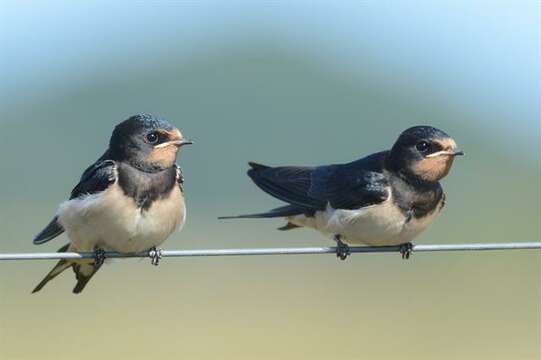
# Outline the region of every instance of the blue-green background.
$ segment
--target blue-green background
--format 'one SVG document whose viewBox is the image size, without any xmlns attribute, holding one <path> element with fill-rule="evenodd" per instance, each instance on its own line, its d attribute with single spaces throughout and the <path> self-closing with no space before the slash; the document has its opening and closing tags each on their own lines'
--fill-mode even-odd
<svg viewBox="0 0 541 360">
<path fill-rule="evenodd" d="M 256 189 L 244 173 L 249 159 L 271 164 L 320 164 L 348 161 L 389 147 L 404 128 L 423 123 L 441 128 L 453 136 L 468 155 L 459 159 L 444 184 L 449 202 L 440 219 L 416 241 L 423 243 L 541 241 L 541 136 L 540 97 L 541 5 L 536 1 L 498 2 L 425 2 L 421 1 L 313 2 L 186 1 L 182 2 L 4 2 L 0 2 L 0 209 L 0 252 L 54 251 L 68 241 L 64 236 L 39 248 L 30 239 L 47 223 L 87 165 L 103 153 L 113 126 L 133 113 L 148 112 L 164 116 L 197 143 L 181 154 L 189 213 L 186 229 L 167 240 L 167 249 L 330 245 L 330 241 L 307 229 L 285 233 L 275 231 L 282 221 L 217 221 L 217 216 L 269 209 L 279 203 Z M 117 261 L 103 268 L 81 296 L 71 295 L 74 278 L 68 271 L 35 296 L 29 292 L 53 265 L 53 261 L 0 263 L 0 359 L 186 358 L 191 359 L 305 359 L 415 358 L 537 359 L 541 357 L 541 254 L 533 251 L 498 253 L 416 253 L 408 263 L 391 254 L 356 255 L 341 264 L 332 256 L 303 256 L 171 259 L 154 269 L 145 261 Z"/>
</svg>

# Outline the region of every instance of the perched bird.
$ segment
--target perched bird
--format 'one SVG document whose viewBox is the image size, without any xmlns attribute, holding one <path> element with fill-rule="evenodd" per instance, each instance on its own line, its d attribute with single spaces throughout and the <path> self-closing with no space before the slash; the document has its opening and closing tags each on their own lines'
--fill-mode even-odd
<svg viewBox="0 0 541 360">
<path fill-rule="evenodd" d="M 87 260 L 61 260 L 32 292 L 38 292 L 51 280 L 68 268 L 72 268 L 75 273 L 77 283 L 72 292 L 79 294 L 102 265 L 104 260 L 105 249 L 123 253 L 150 251 L 153 264 L 157 265 L 161 253 L 156 247 L 163 243 L 175 230 L 184 226 L 186 211 L 183 194 L 183 178 L 181 170 L 175 163 L 178 151 L 182 146 L 193 143 L 185 139 L 179 130 L 164 120 L 145 114 L 139 114 L 131 117 L 115 127 L 110 140 L 109 147 L 97 161 L 85 170 L 79 182 L 72 191 L 69 199 L 61 204 L 55 217 L 33 240 L 34 244 L 42 244 L 51 240 L 65 231 L 71 242 L 63 247 L 58 252 L 82 252 L 95 251 L 95 259 Z"/>
<path fill-rule="evenodd" d="M 263 191 L 289 204 L 263 213 L 221 218 L 268 218 L 285 217 L 288 223 L 279 230 L 289 230 L 301 227 L 313 228 L 326 235 L 332 236 L 337 244 L 337 256 L 344 261 L 351 252 L 347 244 L 379 246 L 400 245 L 402 258 L 409 258 L 412 247 L 411 241 L 430 225 L 445 205 L 445 196 L 439 181 L 448 174 L 456 155 L 463 155 L 452 138 L 442 131 L 430 126 L 415 126 L 404 131 L 390 150 L 376 153 L 350 163 L 313 167 L 271 167 L 251 162 L 248 175 Z"/>
</svg>

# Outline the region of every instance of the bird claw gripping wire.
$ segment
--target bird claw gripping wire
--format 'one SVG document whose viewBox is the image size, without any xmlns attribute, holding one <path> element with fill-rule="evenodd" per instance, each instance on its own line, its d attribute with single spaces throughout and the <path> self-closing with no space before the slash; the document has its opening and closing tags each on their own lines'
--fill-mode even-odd
<svg viewBox="0 0 541 360">
<path fill-rule="evenodd" d="M 148 254 L 151 260 L 151 264 L 155 266 L 158 266 L 163 256 L 163 250 L 159 248 L 154 247 L 152 248 L 151 248 Z"/>
<path fill-rule="evenodd" d="M 106 251 L 101 248 L 96 248 L 94 251 L 94 267 L 97 268 L 101 267 L 103 264 L 106 258 Z"/>
<path fill-rule="evenodd" d="M 336 256 L 341 260 L 346 260 L 348 256 L 349 256 L 351 252 L 349 246 L 343 242 L 341 240 L 340 235 L 336 235 L 334 238 L 337 244 L 336 251 Z"/>
<path fill-rule="evenodd" d="M 402 259 L 407 260 L 410 258 L 413 248 L 413 244 L 410 242 L 402 244 L 401 243 L 399 250 L 402 257 Z"/>
</svg>

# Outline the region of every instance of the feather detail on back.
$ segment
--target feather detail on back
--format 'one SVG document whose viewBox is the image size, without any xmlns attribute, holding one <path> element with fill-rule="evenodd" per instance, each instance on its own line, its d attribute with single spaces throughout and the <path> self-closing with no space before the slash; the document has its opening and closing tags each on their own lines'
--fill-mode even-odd
<svg viewBox="0 0 541 360">
<path fill-rule="evenodd" d="M 388 182 L 383 172 L 383 165 L 387 152 L 381 152 L 350 163 L 315 167 L 299 167 L 295 166 L 271 167 L 255 163 L 249 163 L 252 168 L 248 171 L 248 175 L 256 185 L 269 194 L 279 199 L 302 209 L 314 211 L 324 211 L 329 203 L 335 209 L 358 209 L 363 207 L 380 203 L 386 200 L 389 196 L 388 187 Z"/>
</svg>

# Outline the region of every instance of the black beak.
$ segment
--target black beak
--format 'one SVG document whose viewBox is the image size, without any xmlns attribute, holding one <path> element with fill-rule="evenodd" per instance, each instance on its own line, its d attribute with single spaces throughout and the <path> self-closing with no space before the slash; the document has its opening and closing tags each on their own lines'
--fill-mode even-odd
<svg viewBox="0 0 541 360">
<path fill-rule="evenodd" d="M 456 150 L 458 151 L 455 151 L 453 155 L 456 156 L 463 156 L 466 154 L 462 151 L 460 150 Z"/>
<path fill-rule="evenodd" d="M 193 141 L 185 139 L 180 139 L 182 140 L 173 141 L 172 143 L 178 147 L 181 147 L 185 145 L 189 145 L 193 144 Z"/>
</svg>

